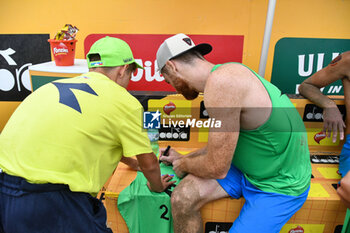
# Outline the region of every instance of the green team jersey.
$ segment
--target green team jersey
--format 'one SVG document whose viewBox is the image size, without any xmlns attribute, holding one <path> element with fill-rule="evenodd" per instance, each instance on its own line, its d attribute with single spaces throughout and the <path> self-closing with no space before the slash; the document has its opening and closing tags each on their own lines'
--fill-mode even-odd
<svg viewBox="0 0 350 233">
<path fill-rule="evenodd" d="M 251 183 L 260 189 L 267 192 L 273 192 L 288 195 L 297 196 L 306 191 L 310 184 L 311 176 L 311 165 L 306 132 L 304 124 L 300 116 L 295 107 L 287 96 L 281 93 L 279 89 L 250 69 L 261 82 L 264 86 L 270 97 L 272 104 L 272 109 L 269 119 L 262 125 L 256 129 L 252 130 L 240 130 L 239 137 L 232 162 L 245 176 Z M 222 64 L 214 66 L 212 70 L 213 73 Z"/>
<path fill-rule="evenodd" d="M 164 192 L 160 193 L 151 192 L 146 185 L 147 181 L 142 172 L 137 172 L 137 175 L 134 181 L 119 194 L 118 201 L 118 208 L 128 227 L 129 232 L 136 233 L 173 233 L 173 222 L 171 212 L 171 206 L 170 197 L 175 185 Z M 176 184 L 178 184 L 180 180 L 176 175 L 171 166 L 167 166 L 162 163 L 160 167 L 162 175 L 169 174 L 175 177 L 171 180 L 176 180 Z"/>
</svg>

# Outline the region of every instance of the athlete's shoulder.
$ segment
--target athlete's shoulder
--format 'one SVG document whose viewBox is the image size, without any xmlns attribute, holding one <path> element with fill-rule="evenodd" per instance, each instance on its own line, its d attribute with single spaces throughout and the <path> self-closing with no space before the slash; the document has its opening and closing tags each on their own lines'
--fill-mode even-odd
<svg viewBox="0 0 350 233">
<path fill-rule="evenodd" d="M 206 87 L 213 87 L 222 90 L 235 90 L 235 92 L 240 91 L 238 90 L 242 88 L 244 89 L 247 84 L 248 79 L 246 78 L 248 75 L 252 75 L 251 71 L 246 67 L 243 65 L 239 63 L 226 63 L 217 68 L 215 71 L 211 72 L 209 77 L 207 81 Z"/>
<path fill-rule="evenodd" d="M 245 96 L 248 92 L 249 86 L 248 79 L 246 78 L 247 74 L 246 67 L 238 63 L 229 63 L 223 65 L 219 67 L 213 72 L 209 75 L 204 91 L 204 101 L 206 105 L 211 106 L 219 106 L 223 107 L 230 106 L 241 106 Z"/>
<path fill-rule="evenodd" d="M 334 81 L 336 81 L 332 79 L 336 78 L 338 79 L 342 79 L 345 77 L 350 78 L 350 51 L 347 51 L 340 54 L 331 61 L 327 67 L 316 73 L 319 76 L 320 73 L 324 75 L 327 79 Z"/>
<path fill-rule="evenodd" d="M 216 69 L 215 71 L 211 72 L 210 77 L 217 77 L 217 78 L 221 77 L 221 80 L 228 82 L 231 82 L 237 79 L 238 82 L 239 80 L 241 84 L 242 82 L 242 77 L 244 77 L 248 75 L 252 75 L 252 74 L 251 70 L 247 67 L 240 63 L 225 63 Z"/>
<path fill-rule="evenodd" d="M 220 65 L 216 68 L 214 72 L 211 73 L 223 72 L 227 70 L 238 70 L 243 69 L 246 67 L 242 64 L 237 62 L 227 62 L 229 63 L 225 63 Z"/>
</svg>

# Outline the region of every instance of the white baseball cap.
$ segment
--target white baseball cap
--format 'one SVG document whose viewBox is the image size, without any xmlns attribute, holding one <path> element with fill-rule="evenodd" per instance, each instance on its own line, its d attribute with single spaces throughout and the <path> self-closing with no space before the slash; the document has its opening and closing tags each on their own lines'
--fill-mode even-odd
<svg viewBox="0 0 350 233">
<path fill-rule="evenodd" d="M 202 43 L 197 45 L 195 45 L 191 38 L 186 35 L 182 33 L 180 33 L 166 39 L 160 46 L 157 52 L 156 58 L 157 60 L 158 70 L 161 70 L 165 65 L 167 61 L 180 55 L 190 50 L 194 50 L 198 51 L 201 55 L 205 55 L 211 52 L 212 51 L 212 47 L 211 45 L 206 43 Z"/>
</svg>

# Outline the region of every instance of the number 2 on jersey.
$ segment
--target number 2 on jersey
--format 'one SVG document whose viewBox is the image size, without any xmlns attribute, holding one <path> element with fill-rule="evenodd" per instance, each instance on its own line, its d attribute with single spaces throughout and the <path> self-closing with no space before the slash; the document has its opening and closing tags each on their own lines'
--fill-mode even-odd
<svg viewBox="0 0 350 233">
<path fill-rule="evenodd" d="M 160 209 L 165 209 L 160 218 L 162 219 L 169 220 L 168 216 L 167 218 L 166 216 L 168 212 L 168 207 L 167 206 L 163 204 L 163 205 L 160 206 Z"/>
</svg>

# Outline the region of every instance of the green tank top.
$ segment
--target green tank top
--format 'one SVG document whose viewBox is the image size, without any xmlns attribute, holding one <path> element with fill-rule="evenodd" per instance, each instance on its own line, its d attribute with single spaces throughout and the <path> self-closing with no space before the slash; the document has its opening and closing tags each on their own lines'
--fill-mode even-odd
<svg viewBox="0 0 350 233">
<path fill-rule="evenodd" d="M 281 93 L 279 89 L 252 70 L 247 67 L 262 82 L 270 97 L 272 104 L 272 111 L 267 121 L 255 130 L 240 130 L 239 137 L 232 162 L 245 176 L 253 185 L 266 192 L 274 192 L 288 195 L 297 196 L 306 191 L 310 184 L 311 176 L 311 166 L 305 126 L 300 116 L 295 107 L 287 96 Z M 223 64 L 220 64 L 213 67 L 212 73 Z"/>
</svg>

